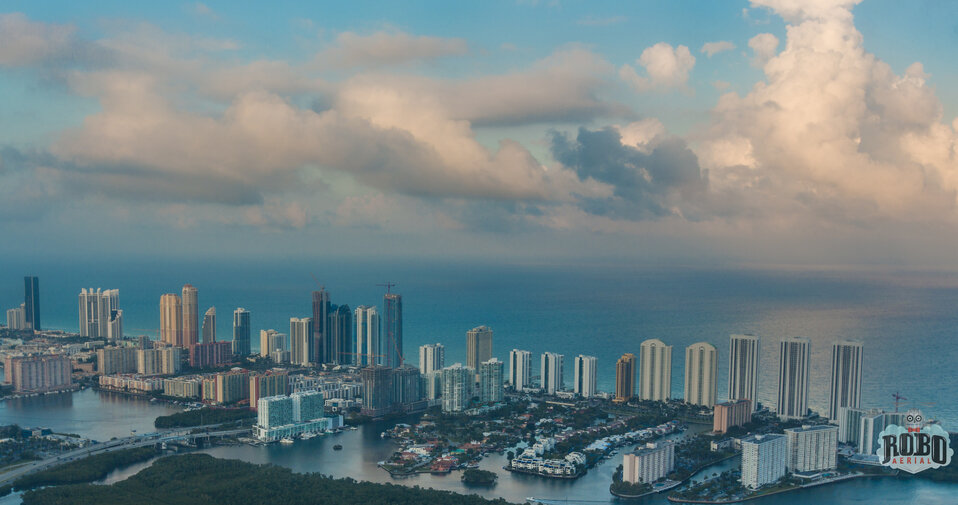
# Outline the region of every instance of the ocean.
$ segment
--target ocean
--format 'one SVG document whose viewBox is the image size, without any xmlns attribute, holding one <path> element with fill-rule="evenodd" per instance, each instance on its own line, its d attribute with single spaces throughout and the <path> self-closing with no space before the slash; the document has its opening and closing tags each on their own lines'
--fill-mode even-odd
<svg viewBox="0 0 958 505">
<path fill-rule="evenodd" d="M 718 347 L 718 398 L 723 400 L 727 392 L 728 340 L 732 333 L 751 333 L 761 337 L 759 402 L 775 405 L 779 339 L 800 335 L 812 340 L 810 407 L 823 414 L 827 407 L 831 344 L 844 338 L 864 341 L 863 406 L 894 409 L 893 393 L 907 397 L 901 407 L 917 407 L 952 431 L 958 428 L 958 375 L 954 372 L 958 357 L 958 274 L 887 269 L 768 269 L 587 264 L 520 264 L 408 261 L 394 263 L 353 260 L 302 262 L 142 262 L 77 261 L 67 264 L 8 262 L 0 272 L 0 308 L 6 309 L 22 303 L 23 275 L 39 275 L 43 326 L 77 332 L 77 295 L 82 287 L 119 288 L 126 335 L 156 334 L 159 323 L 159 296 L 180 290 L 186 282 L 198 287 L 200 316 L 210 306 L 217 306 L 219 340 L 230 340 L 232 311 L 241 306 L 251 311 L 254 349 L 258 344 L 258 330 L 272 328 L 288 333 L 290 317 L 310 317 L 311 291 L 318 288 L 313 276 L 329 290 L 333 304 L 382 306 L 383 281 L 396 282 L 393 291 L 403 295 L 404 351 L 407 361 L 418 364 L 418 345 L 438 342 L 446 345 L 446 365 L 465 361 L 465 334 L 471 328 L 485 324 L 494 330 L 493 354 L 504 361 L 513 347 L 532 351 L 536 371 L 540 352 L 549 351 L 565 354 L 565 384 L 572 386 L 572 360 L 579 353 L 598 357 L 598 389 L 612 391 L 617 357 L 626 352 L 638 354 L 641 341 L 656 337 L 673 346 L 672 396 L 683 397 L 684 347 L 703 340 Z"/>
</svg>

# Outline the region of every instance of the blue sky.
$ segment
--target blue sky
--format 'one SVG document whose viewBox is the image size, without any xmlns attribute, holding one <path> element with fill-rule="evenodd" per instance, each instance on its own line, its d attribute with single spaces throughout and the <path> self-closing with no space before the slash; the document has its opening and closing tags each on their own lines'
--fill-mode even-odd
<svg viewBox="0 0 958 505">
<path fill-rule="evenodd" d="M 65 239 L 85 254 L 266 255 L 276 242 L 318 255 L 375 254 L 385 242 L 399 255 L 598 258 L 755 263 L 956 265 L 948 256 L 956 223 L 958 75 L 948 51 L 958 42 L 958 5 L 926 0 L 908 5 L 886 0 L 587 2 L 541 1 L 375 3 L 274 3 L 8 2 L 0 21 L 0 233 L 32 237 L 0 252 L 21 257 Z"/>
</svg>

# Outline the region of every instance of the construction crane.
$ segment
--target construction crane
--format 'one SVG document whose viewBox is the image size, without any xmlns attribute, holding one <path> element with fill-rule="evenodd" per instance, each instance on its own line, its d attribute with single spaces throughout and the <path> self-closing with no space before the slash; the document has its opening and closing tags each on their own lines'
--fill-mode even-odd
<svg viewBox="0 0 958 505">
<path fill-rule="evenodd" d="M 387 294 L 390 294 L 391 290 L 391 288 L 397 286 L 397 285 L 398 284 L 387 281 L 384 282 L 376 285 L 378 286 L 387 288 L 386 289 Z"/>
<path fill-rule="evenodd" d="M 899 412 L 899 406 L 901 401 L 903 400 L 907 400 L 908 399 L 902 396 L 897 391 L 891 395 L 894 399 L 895 403 L 895 413 Z"/>
</svg>

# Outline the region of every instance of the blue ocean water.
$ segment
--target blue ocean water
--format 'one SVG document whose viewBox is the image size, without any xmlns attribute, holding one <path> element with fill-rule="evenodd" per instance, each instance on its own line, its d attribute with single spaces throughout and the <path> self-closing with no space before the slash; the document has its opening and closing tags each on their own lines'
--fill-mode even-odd
<svg viewBox="0 0 958 505">
<path fill-rule="evenodd" d="M 77 330 L 77 294 L 81 287 L 119 288 L 127 334 L 157 333 L 160 294 L 179 291 L 183 284 L 191 283 L 199 289 L 200 314 L 213 304 L 217 307 L 219 339 L 231 339 L 231 311 L 239 305 L 250 310 L 256 347 L 258 330 L 267 328 L 288 331 L 288 318 L 310 316 L 310 292 L 316 288 L 312 273 L 329 289 L 334 304 L 382 306 L 383 280 L 399 284 L 393 291 L 403 294 L 405 354 L 415 365 L 420 344 L 442 342 L 447 348 L 447 364 L 465 360 L 465 332 L 482 323 L 494 329 L 494 355 L 504 360 L 512 347 L 533 351 L 536 368 L 539 352 L 552 351 L 566 355 L 566 383 L 572 383 L 572 358 L 579 353 L 598 356 L 600 390 L 612 390 L 615 360 L 624 352 L 638 353 L 642 340 L 656 337 L 673 346 L 672 397 L 683 396 L 684 346 L 707 340 L 719 349 L 719 399 L 726 395 L 728 336 L 733 333 L 754 333 L 763 339 L 759 400 L 774 406 L 780 338 L 804 335 L 812 340 L 811 408 L 823 413 L 826 407 L 831 343 L 846 338 L 865 341 L 863 406 L 893 408 L 892 393 L 899 392 L 949 429 L 958 429 L 958 341 L 958 273 L 883 270 L 770 270 L 718 268 L 661 268 L 588 264 L 549 265 L 407 262 L 393 264 L 343 260 L 308 263 L 232 262 L 73 262 L 69 264 L 8 263 L 0 272 L 0 307 L 9 309 L 22 301 L 22 275 L 40 275 L 42 316 L 45 327 Z"/>
</svg>

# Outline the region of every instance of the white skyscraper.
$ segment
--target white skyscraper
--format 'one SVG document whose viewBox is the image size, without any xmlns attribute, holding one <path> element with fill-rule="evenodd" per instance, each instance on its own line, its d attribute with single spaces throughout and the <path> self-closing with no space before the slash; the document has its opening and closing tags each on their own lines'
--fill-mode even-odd
<svg viewBox="0 0 958 505">
<path fill-rule="evenodd" d="M 597 358 L 592 356 L 578 355 L 574 360 L 574 392 L 579 395 L 585 398 L 589 398 L 595 396 L 596 392 L 596 368 Z"/>
<path fill-rule="evenodd" d="M 540 377 L 542 390 L 547 394 L 554 394 L 558 391 L 562 390 L 564 386 L 563 378 L 564 372 L 564 356 L 560 354 L 550 352 L 546 352 L 541 355 Z"/>
<path fill-rule="evenodd" d="M 639 396 L 641 400 L 666 401 L 670 398 L 671 390 L 672 346 L 667 346 L 659 339 L 650 339 L 643 342 L 640 347 L 640 367 Z"/>
<path fill-rule="evenodd" d="M 457 363 L 441 370 L 442 398 L 442 410 L 445 412 L 460 412 L 468 407 L 470 401 L 473 395 L 473 386 L 475 379 L 475 372 L 472 368 L 464 367 L 461 363 Z"/>
<path fill-rule="evenodd" d="M 20 306 L 7 310 L 7 328 L 13 330 L 20 330 L 25 329 L 25 304 L 21 304 Z"/>
<path fill-rule="evenodd" d="M 787 444 L 785 435 L 779 434 L 767 434 L 765 435 L 755 435 L 742 439 L 742 446 L 741 481 L 743 486 L 754 489 L 776 482 L 786 474 Z"/>
<path fill-rule="evenodd" d="M 380 317 L 375 306 L 359 306 L 354 311 L 356 330 L 356 359 L 355 364 L 359 366 L 380 365 L 384 364 L 383 355 L 383 350 L 380 337 Z"/>
<path fill-rule="evenodd" d="M 701 342 L 690 345 L 686 349 L 684 396 L 684 401 L 688 403 L 710 407 L 714 406 L 716 402 L 717 368 L 717 351 L 715 347 L 705 342 Z"/>
<path fill-rule="evenodd" d="M 514 390 L 521 391 L 527 388 L 531 385 L 531 353 L 528 351 L 513 349 L 510 353 L 509 357 L 510 367 L 510 376 L 509 381 Z"/>
<path fill-rule="evenodd" d="M 205 312 L 202 327 L 202 343 L 211 343 L 216 341 L 216 311 L 215 307 L 211 307 Z"/>
<path fill-rule="evenodd" d="M 748 335 L 730 335 L 728 390 L 728 397 L 730 401 L 746 399 L 750 401 L 753 410 L 757 409 L 758 374 L 760 355 L 760 345 L 758 336 Z"/>
<path fill-rule="evenodd" d="M 293 364 L 305 366 L 309 364 L 310 339 L 312 335 L 312 318 L 290 318 L 290 348 L 291 354 L 290 359 Z"/>
<path fill-rule="evenodd" d="M 492 358 L 480 364 L 480 369 L 479 373 L 480 381 L 480 403 L 493 403 L 502 401 L 504 396 L 504 363 L 495 358 Z"/>
<path fill-rule="evenodd" d="M 832 351 L 831 384 L 830 391 L 828 416 L 830 420 L 835 421 L 839 420 L 839 411 L 841 407 L 861 408 L 862 375 L 863 343 L 851 341 L 843 341 L 833 344 Z"/>
<path fill-rule="evenodd" d="M 445 354 L 443 345 L 439 343 L 423 345 L 419 347 L 419 364 L 420 372 L 424 375 L 434 371 L 441 370 L 444 366 L 444 360 Z"/>
<path fill-rule="evenodd" d="M 80 336 L 95 338 L 122 338 L 122 322 L 115 322 L 116 318 L 121 318 L 122 314 L 118 306 L 119 290 L 108 290 L 104 291 L 83 288 L 78 296 L 79 320 L 79 330 Z M 111 323 L 114 327 L 111 333 Z"/>
<path fill-rule="evenodd" d="M 792 337 L 781 340 L 780 349 L 780 360 L 778 398 L 776 412 L 778 416 L 784 419 L 795 419 L 804 417 L 807 413 L 807 398 L 809 383 L 809 372 L 810 340 L 800 337 Z"/>
</svg>

